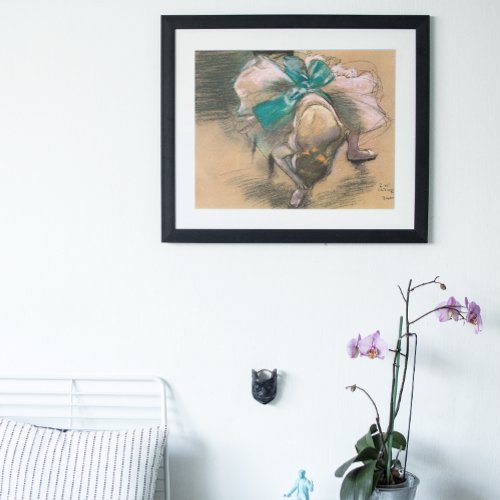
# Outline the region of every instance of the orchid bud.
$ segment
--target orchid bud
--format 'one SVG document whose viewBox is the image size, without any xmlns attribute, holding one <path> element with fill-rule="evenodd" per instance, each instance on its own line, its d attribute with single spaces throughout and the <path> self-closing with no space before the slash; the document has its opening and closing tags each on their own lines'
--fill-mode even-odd
<svg viewBox="0 0 500 500">
<path fill-rule="evenodd" d="M 446 286 L 443 282 L 442 284 L 441 282 L 440 287 L 442 290 L 446 290 L 447 287 Z"/>
</svg>

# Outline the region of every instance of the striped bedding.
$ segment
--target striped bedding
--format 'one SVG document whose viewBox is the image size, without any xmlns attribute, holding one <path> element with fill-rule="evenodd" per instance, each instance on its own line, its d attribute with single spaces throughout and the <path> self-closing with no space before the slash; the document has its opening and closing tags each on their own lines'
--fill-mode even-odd
<svg viewBox="0 0 500 500">
<path fill-rule="evenodd" d="M 52 429 L 0 418 L 0 500 L 153 500 L 156 480 L 166 441 L 167 432 L 165 428 L 159 427 L 113 431 L 83 431 Z"/>
</svg>

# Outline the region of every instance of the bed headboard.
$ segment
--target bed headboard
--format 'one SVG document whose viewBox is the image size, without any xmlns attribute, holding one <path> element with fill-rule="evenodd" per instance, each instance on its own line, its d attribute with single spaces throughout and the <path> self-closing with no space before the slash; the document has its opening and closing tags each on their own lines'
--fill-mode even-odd
<svg viewBox="0 0 500 500">
<path fill-rule="evenodd" d="M 158 425 L 167 425 L 167 410 L 166 383 L 160 378 L 67 377 L 23 376 L 0 376 L 0 416 L 14 420 L 31 423 L 36 425 L 68 429 L 89 430 L 114 430 L 138 427 L 148 427 Z M 155 500 L 170 500 L 169 470 L 168 463 L 168 447 L 167 445 L 156 485 Z"/>
</svg>

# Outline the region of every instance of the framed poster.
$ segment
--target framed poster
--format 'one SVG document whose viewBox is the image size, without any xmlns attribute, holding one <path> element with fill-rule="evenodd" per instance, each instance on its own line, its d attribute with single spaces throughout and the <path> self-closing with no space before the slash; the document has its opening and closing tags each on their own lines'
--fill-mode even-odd
<svg viewBox="0 0 500 500">
<path fill-rule="evenodd" d="M 427 242 L 429 155 L 429 16 L 278 16 L 162 16 L 162 240 L 166 242 Z"/>
</svg>

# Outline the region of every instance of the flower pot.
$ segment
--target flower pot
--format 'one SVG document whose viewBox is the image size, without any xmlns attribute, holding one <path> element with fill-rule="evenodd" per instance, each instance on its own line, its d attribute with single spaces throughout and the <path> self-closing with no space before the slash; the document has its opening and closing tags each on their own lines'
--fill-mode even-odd
<svg viewBox="0 0 500 500">
<path fill-rule="evenodd" d="M 415 475 L 407 472 L 406 475 L 406 480 L 402 483 L 398 485 L 382 487 L 376 488 L 369 500 L 414 500 L 416 495 L 416 491 L 420 481 Z"/>
</svg>

